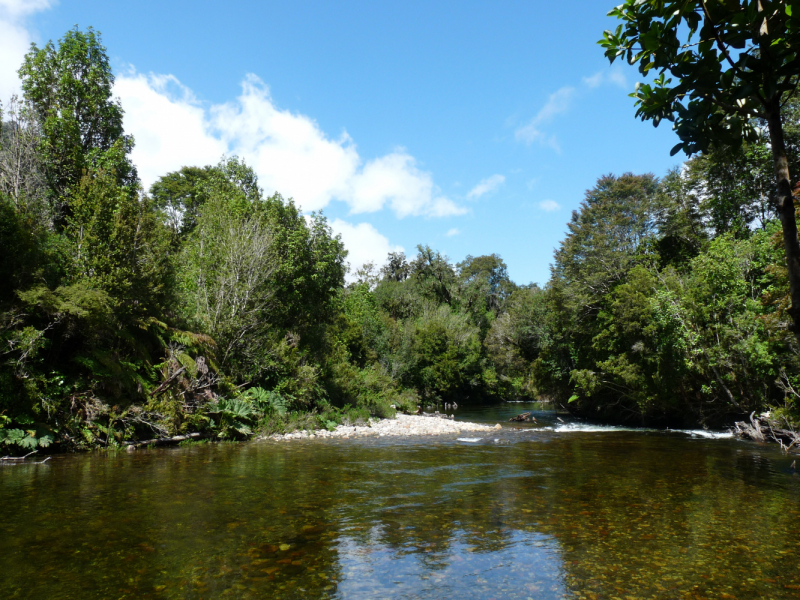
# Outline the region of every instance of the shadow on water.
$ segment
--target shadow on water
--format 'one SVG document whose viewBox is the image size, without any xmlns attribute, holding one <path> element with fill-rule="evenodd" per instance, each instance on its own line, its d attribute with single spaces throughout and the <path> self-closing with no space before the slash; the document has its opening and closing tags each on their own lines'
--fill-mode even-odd
<svg viewBox="0 0 800 600">
<path fill-rule="evenodd" d="M 449 439 L 407 440 L 314 440 L 281 444 L 212 445 L 114 455 L 57 457 L 44 465 L 0 469 L 0 597 L 7 598 L 518 598 L 797 598 L 800 594 L 797 554 L 800 549 L 800 481 L 780 451 L 728 439 L 709 439 L 676 433 L 637 431 L 553 431 L 547 422 L 535 431 L 507 427 L 472 444 Z M 497 411 L 484 421 L 500 421 Z M 515 404 L 510 414 L 524 410 Z"/>
</svg>

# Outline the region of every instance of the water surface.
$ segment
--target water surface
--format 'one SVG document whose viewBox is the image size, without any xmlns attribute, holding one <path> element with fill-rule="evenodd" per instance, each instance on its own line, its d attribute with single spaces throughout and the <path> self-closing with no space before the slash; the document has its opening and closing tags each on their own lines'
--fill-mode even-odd
<svg viewBox="0 0 800 600">
<path fill-rule="evenodd" d="M 800 480 L 790 466 L 792 460 L 773 447 L 675 432 L 614 430 L 560 422 L 542 406 L 514 404 L 455 411 L 458 418 L 497 423 L 531 408 L 539 423 L 509 424 L 488 434 L 469 434 L 474 442 L 457 441 L 457 436 L 420 439 L 309 440 L 286 443 L 217 444 L 106 455 L 57 456 L 46 464 L 0 468 L 0 598 L 335 598 L 339 599 L 546 598 L 800 598 Z"/>
</svg>

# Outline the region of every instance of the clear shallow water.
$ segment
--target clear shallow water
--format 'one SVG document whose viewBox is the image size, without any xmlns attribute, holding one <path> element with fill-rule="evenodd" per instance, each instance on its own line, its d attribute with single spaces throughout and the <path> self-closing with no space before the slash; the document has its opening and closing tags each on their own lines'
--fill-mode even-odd
<svg viewBox="0 0 800 600">
<path fill-rule="evenodd" d="M 677 432 L 562 429 L 554 416 L 543 411 L 537 424 L 508 424 L 475 442 L 458 442 L 455 437 L 408 440 L 312 440 L 287 443 L 220 444 L 120 454 L 55 457 L 45 465 L 5 467 L 0 470 L 0 598 L 482 598 L 800 598 L 800 481 L 779 450 L 729 439 L 710 439 Z M 534 407 L 516 404 L 457 411 L 457 418 L 497 422 Z"/>
</svg>

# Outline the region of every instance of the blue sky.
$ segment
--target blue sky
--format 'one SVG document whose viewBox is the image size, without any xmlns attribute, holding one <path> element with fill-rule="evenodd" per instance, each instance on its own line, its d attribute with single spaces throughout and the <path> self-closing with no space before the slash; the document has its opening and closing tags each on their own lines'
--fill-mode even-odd
<svg viewBox="0 0 800 600">
<path fill-rule="evenodd" d="M 39 44 L 61 37 L 68 28 L 92 26 L 101 32 L 117 76 L 116 92 L 126 111 L 126 128 L 138 140 L 134 157 L 145 185 L 184 164 L 214 164 L 223 153 L 237 153 L 254 166 L 266 191 L 293 197 L 306 210 L 322 209 L 351 252 L 353 267 L 368 259 L 381 263 L 387 251 L 401 248 L 413 255 L 417 244 L 428 244 L 458 262 L 468 254 L 500 253 L 517 283 L 547 282 L 552 254 L 573 211 L 600 175 L 626 172 L 663 174 L 681 160 L 668 154 L 676 140 L 667 123 L 656 129 L 635 119 L 631 92 L 639 74 L 625 64 L 609 66 L 596 42 L 614 22 L 605 16 L 615 1 L 575 0 L 568 2 L 415 2 L 260 2 L 40 0 L 0 0 L 0 99 L 7 100 L 16 85 L 14 73 L 30 40 Z"/>
</svg>

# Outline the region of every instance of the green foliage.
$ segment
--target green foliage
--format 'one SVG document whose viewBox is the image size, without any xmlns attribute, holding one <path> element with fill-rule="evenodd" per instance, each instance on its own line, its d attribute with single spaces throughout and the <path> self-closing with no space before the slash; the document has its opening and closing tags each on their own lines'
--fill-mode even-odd
<svg viewBox="0 0 800 600">
<path fill-rule="evenodd" d="M 195 224 L 182 247 L 180 275 L 185 318 L 192 327 L 208 332 L 219 343 L 221 367 L 235 377 L 257 383 L 275 385 L 276 361 L 320 343 L 324 328 L 335 316 L 337 291 L 343 284 L 345 251 L 321 215 L 312 216 L 308 223 L 291 201 L 286 202 L 278 195 L 264 199 L 253 170 L 235 158 L 230 158 L 207 170 L 201 182 L 203 202 L 193 205 Z M 315 376 L 302 365 L 298 365 L 303 381 Z M 295 341 L 283 343 L 286 336 Z"/>
<path fill-rule="evenodd" d="M 672 150 L 672 155 L 682 150 L 689 155 L 716 149 L 707 164 L 706 173 L 723 163 L 734 164 L 733 172 L 716 173 L 710 179 L 722 183 L 723 190 L 712 190 L 711 214 L 718 228 L 742 230 L 752 217 L 746 209 L 756 190 L 764 217 L 770 204 L 764 200 L 773 195 L 762 185 L 765 173 L 749 173 L 739 179 L 736 172 L 760 162 L 760 154 L 768 153 L 763 138 L 766 131 L 769 136 L 768 151 L 772 158 L 774 182 L 774 207 L 782 223 L 785 259 L 790 281 L 791 304 L 788 310 L 796 340 L 800 345 L 800 243 L 792 188 L 795 182 L 789 166 L 797 167 L 796 143 L 787 142 L 787 126 L 797 111 L 794 96 L 800 83 L 800 62 L 797 58 L 797 48 L 800 41 L 800 14 L 794 16 L 790 3 L 782 1 L 628 0 L 608 13 L 624 22 L 614 32 L 606 31 L 601 43 L 610 62 L 624 55 L 630 64 L 637 64 L 641 74 L 648 75 L 651 70 L 660 73 L 649 83 L 639 83 L 632 95 L 636 100 L 637 116 L 657 126 L 663 119 L 671 120 L 680 141 Z M 742 153 L 739 149 L 745 141 L 752 144 Z M 734 149 L 733 155 L 721 156 L 726 149 Z"/>
<path fill-rule="evenodd" d="M 438 304 L 445 303 L 449 304 L 453 301 L 457 282 L 456 273 L 448 258 L 426 245 L 419 245 L 416 259 L 410 264 L 411 278 L 420 296 Z"/>
<path fill-rule="evenodd" d="M 41 423 L 35 423 L 33 418 L 23 415 L 18 415 L 14 420 L 0 413 L 0 444 L 27 452 L 41 448 L 47 448 L 54 442 L 53 431 L 46 425 Z M 18 428 L 12 427 L 16 424 Z"/>
<path fill-rule="evenodd" d="M 74 190 L 71 201 L 71 215 L 66 219 L 65 236 L 69 241 L 72 262 L 70 270 L 71 279 L 88 281 L 107 292 L 114 302 L 116 310 L 122 314 L 158 314 L 166 303 L 170 302 L 168 287 L 172 275 L 169 261 L 168 242 L 165 229 L 153 212 L 147 200 L 138 198 L 135 190 L 118 186 L 115 176 L 103 169 L 94 176 L 85 176 Z"/>
<path fill-rule="evenodd" d="M 642 259 L 638 250 L 646 248 L 644 242 L 651 238 L 657 227 L 658 196 L 657 179 L 652 175 L 634 175 L 629 173 L 619 177 L 608 175 L 599 179 L 594 189 L 587 191 L 579 211 L 574 211 L 568 226 L 567 236 L 556 251 L 552 279 L 553 285 L 566 286 L 564 298 L 572 307 L 578 318 L 597 313 L 600 299 L 622 280 L 629 269 Z"/>
<path fill-rule="evenodd" d="M 571 411 L 596 418 L 653 422 L 724 424 L 736 416 L 786 401 L 780 374 L 797 373 L 798 364 L 786 331 L 786 271 L 779 268 L 782 249 L 776 239 L 780 227 L 770 220 L 762 231 L 739 230 L 713 237 L 714 222 L 705 221 L 712 231 L 691 233 L 700 224 L 693 219 L 697 198 L 684 195 L 674 173 L 656 186 L 651 218 L 645 210 L 641 218 L 629 219 L 647 206 L 633 207 L 637 195 L 613 196 L 613 206 L 605 208 L 592 201 L 583 205 L 557 255 L 552 280 L 543 295 L 547 303 L 543 332 L 535 339 L 543 339 L 532 369 L 537 391 L 568 404 Z M 610 237 L 608 226 L 597 236 L 597 214 L 603 214 L 601 222 L 630 232 Z M 673 253 L 676 233 L 692 243 L 683 245 L 691 252 Z M 623 240 L 632 235 L 630 244 L 619 243 L 618 256 L 613 256 L 611 239 Z M 666 262 L 658 253 L 665 248 L 672 254 Z M 609 218 L 609 208 L 626 219 Z M 641 221 L 652 224 L 639 234 Z"/>
<path fill-rule="evenodd" d="M 113 76 L 105 48 L 101 45 L 100 35 L 91 28 L 84 32 L 76 28 L 65 34 L 57 46 L 49 41 L 42 49 L 33 44 L 19 71 L 26 100 L 40 125 L 42 133 L 40 148 L 44 159 L 46 176 L 53 200 L 63 202 L 69 194 L 70 188 L 79 182 L 84 172 L 103 167 L 107 159 L 106 153 L 117 144 L 129 152 L 132 142 L 123 136 L 122 118 L 123 112 L 119 102 L 112 99 Z M 119 184 L 128 185 L 135 183 L 136 171 L 127 160 L 124 168 L 116 171 Z"/>
<path fill-rule="evenodd" d="M 415 391 L 404 389 L 378 366 L 374 365 L 360 369 L 349 363 L 344 361 L 331 365 L 329 373 L 329 387 L 331 391 L 331 400 L 335 405 L 342 406 L 352 405 L 366 411 L 369 415 L 381 418 L 393 418 L 397 410 L 410 412 L 416 409 L 418 399 Z"/>
<path fill-rule="evenodd" d="M 219 398 L 208 406 L 207 410 L 213 421 L 213 426 L 217 428 L 220 438 L 225 439 L 236 437 L 247 437 L 253 433 L 253 426 L 258 416 L 258 411 L 252 402 L 245 398 L 231 399 Z"/>
<path fill-rule="evenodd" d="M 480 355 L 480 341 L 478 329 L 471 323 L 467 315 L 454 312 L 447 304 L 436 307 L 429 305 L 418 319 L 412 325 L 410 342 L 406 348 L 412 365 L 407 375 L 407 380 L 419 390 L 423 398 L 441 400 L 466 389 L 478 374 Z"/>
<path fill-rule="evenodd" d="M 632 96 L 636 98 L 637 116 L 657 124 L 664 119 L 673 121 L 675 130 L 681 141 L 673 150 L 673 154 L 683 149 L 688 154 L 708 150 L 713 144 L 739 146 L 743 140 L 752 141 L 758 134 L 753 116 L 766 117 L 770 103 L 780 103 L 782 97 L 796 88 L 799 71 L 795 51 L 800 41 L 800 16 L 793 16 L 785 2 L 719 1 L 692 0 L 687 1 L 626 0 L 608 14 L 624 22 L 614 31 L 606 31 L 600 43 L 610 61 L 622 56 L 631 64 L 637 64 L 641 74 L 660 73 L 651 84 L 639 84 Z"/>
<path fill-rule="evenodd" d="M 273 267 L 273 253 L 271 228 L 259 206 L 235 208 L 235 200 L 225 196 L 212 195 L 206 203 L 193 231 L 183 248 L 180 274 L 187 320 L 194 327 L 209 333 L 219 343 L 222 366 L 237 376 L 252 376 L 253 368 L 260 360 L 258 342 L 265 337 L 265 325 L 268 321 L 273 294 L 267 283 Z"/>
<path fill-rule="evenodd" d="M 525 398 L 537 396 L 537 391 L 531 368 L 533 363 L 545 349 L 549 348 L 552 343 L 551 334 L 548 324 L 547 295 L 537 286 L 516 289 L 507 300 L 507 310 L 494 320 L 484 342 L 487 355 L 494 366 L 497 378 L 497 392 L 505 397 Z"/>
<path fill-rule="evenodd" d="M 291 403 L 286 397 L 275 391 L 268 391 L 259 387 L 255 387 L 247 390 L 242 397 L 252 402 L 262 414 L 270 413 L 274 413 L 278 415 L 285 415 Z"/>
<path fill-rule="evenodd" d="M 154 208 L 162 212 L 165 216 L 168 224 L 177 241 L 182 241 L 196 226 L 202 207 L 208 198 L 209 190 L 209 183 L 212 173 L 212 167 L 208 166 L 203 168 L 193 167 L 184 167 L 178 171 L 170 173 L 159 178 L 150 188 L 150 195 L 153 200 Z"/>
</svg>

